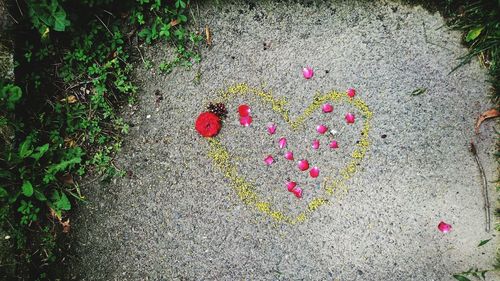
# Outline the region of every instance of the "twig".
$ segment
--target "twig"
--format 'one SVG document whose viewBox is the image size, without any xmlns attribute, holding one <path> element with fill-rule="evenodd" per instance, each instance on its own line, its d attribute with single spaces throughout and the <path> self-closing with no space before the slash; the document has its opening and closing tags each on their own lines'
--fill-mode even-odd
<svg viewBox="0 0 500 281">
<path fill-rule="evenodd" d="M 201 28 L 200 27 L 197 22 L 196 18 L 191 8 L 189 8 L 189 10 L 193 19 L 194 23 L 197 28 Z"/>
<path fill-rule="evenodd" d="M 144 64 L 146 63 L 146 62 L 139 47 L 137 45 L 136 47 Z"/>
<path fill-rule="evenodd" d="M 103 11 L 113 17 L 115 17 L 115 15 L 109 11 L 105 9 L 103 9 Z"/>
<path fill-rule="evenodd" d="M 14 1 L 16 2 L 16 5 L 19 11 L 21 16 L 24 17 L 24 15 L 20 6 L 18 2 L 18 0 Z"/>
<path fill-rule="evenodd" d="M 483 167 L 478 156 L 476 146 L 475 146 L 473 141 L 471 141 L 470 144 L 470 150 L 473 155 L 477 165 L 479 169 L 480 175 L 482 179 L 482 193 L 484 201 L 485 221 L 486 225 L 485 228 L 486 232 L 490 232 L 491 217 L 490 216 L 490 205 L 488 191 L 487 180 L 485 172 Z"/>
<path fill-rule="evenodd" d="M 65 91 L 67 91 L 76 87 L 81 86 L 79 85 L 84 85 L 92 83 L 92 80 L 87 80 L 89 81 L 84 81 L 76 83 L 77 84 L 72 85 L 65 89 Z"/>
<path fill-rule="evenodd" d="M 10 14 L 8 14 L 13 21 L 17 24 L 19 24 L 19 22 Z"/>
<path fill-rule="evenodd" d="M 101 19 L 99 16 L 95 15 L 95 17 L 99 20 L 109 33 L 112 37 L 113 35 L 113 34 L 107 26 Z"/>
</svg>

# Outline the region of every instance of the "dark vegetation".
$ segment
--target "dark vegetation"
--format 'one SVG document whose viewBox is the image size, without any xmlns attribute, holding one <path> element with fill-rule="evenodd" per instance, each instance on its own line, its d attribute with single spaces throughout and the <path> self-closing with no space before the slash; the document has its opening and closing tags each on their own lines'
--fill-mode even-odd
<svg viewBox="0 0 500 281">
<path fill-rule="evenodd" d="M 149 61 L 142 61 L 145 67 L 158 67 L 161 72 L 168 72 L 175 66 L 190 66 L 200 60 L 198 46 L 202 38 L 201 31 L 189 31 L 187 27 L 189 0 L 18 0 L 10 2 L 10 12 L 14 22 L 11 32 L 15 47 L 15 81 L 0 81 L 0 225 L 4 247 L 0 267 L 0 277 L 29 280 L 56 279 L 62 275 L 65 247 L 69 242 L 65 238 L 70 226 L 70 214 L 75 203 L 85 199 L 77 184 L 82 176 L 89 173 L 105 181 L 124 172 L 113 164 L 113 156 L 120 148 L 122 136 L 127 133 L 128 126 L 119 116 L 119 107 L 134 102 L 136 87 L 131 79 L 132 58 L 139 52 L 138 43 L 151 44 L 160 40 L 178 50 L 171 59 L 155 66 Z M 489 71 L 492 85 L 491 98 L 497 107 L 500 99 L 500 1 L 492 0 L 472 1 L 454 0 L 406 1 L 440 11 L 449 21 L 450 27 L 464 31 L 464 42 L 471 50 L 456 63 L 458 67 L 477 57 Z"/>
<path fill-rule="evenodd" d="M 85 174 L 90 173 L 104 181 L 123 173 L 113 162 L 113 156 L 120 148 L 122 135 L 127 133 L 128 126 L 117 114 L 121 105 L 134 102 L 136 88 L 131 80 L 131 55 L 138 50 L 138 42 L 149 44 L 161 40 L 177 49 L 175 56 L 156 67 L 165 72 L 178 65 L 189 66 L 200 59 L 194 50 L 202 37 L 185 29 L 189 1 L 131 0 L 126 1 L 102 0 L 20 0 L 10 2 L 10 13 L 17 23 L 12 26 L 12 34 L 15 47 L 15 84 L 11 81 L 1 81 L 0 90 L 0 224 L 5 234 L 3 243 L 7 243 L 12 263 L 0 264 L 0 276 L 30 280 L 41 279 L 53 279 L 60 275 L 54 264 L 61 264 L 64 257 L 65 233 L 69 231 L 70 225 L 69 215 L 75 203 L 85 199 L 78 186 L 78 179 Z"/>
</svg>

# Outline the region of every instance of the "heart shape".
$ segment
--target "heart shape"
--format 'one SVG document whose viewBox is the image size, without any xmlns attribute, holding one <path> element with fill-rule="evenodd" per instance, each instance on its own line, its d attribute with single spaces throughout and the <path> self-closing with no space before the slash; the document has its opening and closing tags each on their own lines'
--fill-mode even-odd
<svg viewBox="0 0 500 281">
<path fill-rule="evenodd" d="M 327 196 L 316 196 L 309 201 L 306 209 L 293 216 L 279 210 L 255 191 L 255 187 L 240 174 L 228 150 L 217 137 L 207 139 L 210 145 L 208 155 L 213 161 L 216 167 L 220 169 L 229 181 L 241 200 L 246 204 L 254 207 L 260 212 L 271 217 L 274 221 L 293 224 L 305 221 L 307 217 L 321 206 L 329 202 L 329 198 L 335 195 L 338 197 L 346 194 L 347 190 L 346 182 L 354 176 L 370 145 L 369 136 L 372 113 L 364 101 L 359 98 L 351 98 L 345 94 L 334 91 L 321 95 L 317 94 L 311 104 L 293 121 L 290 117 L 288 111 L 285 107 L 287 103 L 285 99 L 276 99 L 269 93 L 256 89 L 251 88 L 245 84 L 238 84 L 221 93 L 220 102 L 226 103 L 237 97 L 250 96 L 255 98 L 271 108 L 275 112 L 290 126 L 293 131 L 297 131 L 309 117 L 325 103 L 329 102 L 337 105 L 344 104 L 350 105 L 357 109 L 363 120 L 361 131 L 361 136 L 346 165 L 341 168 L 338 176 L 326 176 L 321 185 Z"/>
</svg>

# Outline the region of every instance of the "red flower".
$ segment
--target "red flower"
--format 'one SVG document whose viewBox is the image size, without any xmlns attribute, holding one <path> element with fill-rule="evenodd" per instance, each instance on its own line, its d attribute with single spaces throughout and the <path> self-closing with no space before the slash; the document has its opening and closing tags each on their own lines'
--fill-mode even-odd
<svg viewBox="0 0 500 281">
<path fill-rule="evenodd" d="M 217 135 L 221 128 L 221 121 L 219 117 L 213 113 L 209 112 L 202 112 L 198 117 L 195 123 L 195 129 L 204 137 L 212 137 L 216 135 Z"/>
</svg>

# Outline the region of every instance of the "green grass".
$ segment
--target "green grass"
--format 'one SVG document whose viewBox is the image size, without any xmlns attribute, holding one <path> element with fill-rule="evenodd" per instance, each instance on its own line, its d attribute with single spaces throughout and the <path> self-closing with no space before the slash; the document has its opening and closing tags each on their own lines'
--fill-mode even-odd
<svg viewBox="0 0 500 281">
<path fill-rule="evenodd" d="M 457 68 L 471 61 L 472 59 L 477 57 L 488 70 L 490 75 L 490 81 L 492 86 L 491 99 L 494 104 L 498 107 L 500 100 L 500 2 L 491 0 L 487 1 L 464 1 L 464 5 L 460 7 L 449 22 L 451 28 L 464 31 L 464 42 L 469 48 L 469 52 L 462 57 L 460 63 Z"/>
</svg>

